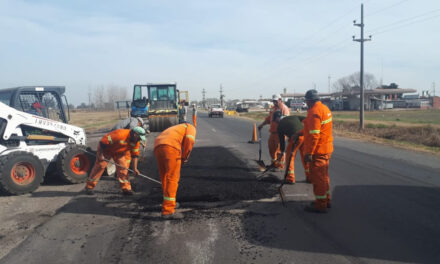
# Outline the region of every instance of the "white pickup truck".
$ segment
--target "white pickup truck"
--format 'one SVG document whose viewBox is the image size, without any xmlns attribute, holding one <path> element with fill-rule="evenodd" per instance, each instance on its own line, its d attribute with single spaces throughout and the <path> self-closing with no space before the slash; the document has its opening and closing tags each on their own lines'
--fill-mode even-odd
<svg viewBox="0 0 440 264">
<path fill-rule="evenodd" d="M 209 107 L 208 114 L 210 118 L 214 116 L 218 116 L 222 118 L 223 118 L 224 114 L 224 111 L 221 105 L 219 104 L 214 104 Z"/>
</svg>

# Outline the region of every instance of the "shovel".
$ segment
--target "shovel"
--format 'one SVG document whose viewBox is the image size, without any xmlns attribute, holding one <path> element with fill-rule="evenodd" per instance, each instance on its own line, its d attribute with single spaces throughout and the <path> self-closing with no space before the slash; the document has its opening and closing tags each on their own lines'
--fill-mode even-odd
<svg viewBox="0 0 440 264">
<path fill-rule="evenodd" d="M 103 160 L 107 162 L 123 169 L 125 169 L 129 171 L 130 172 L 135 173 L 134 171 L 130 169 L 120 165 L 110 160 L 104 158 Z M 140 173 L 137 175 L 140 176 L 151 181 L 159 184 L 162 185 L 162 183 L 161 182 Z M 83 151 L 92 155 L 96 157 L 98 156 L 94 153 L 82 148 L 82 152 Z"/>
<path fill-rule="evenodd" d="M 275 168 L 275 162 L 272 163 L 268 166 L 266 166 L 263 172 L 258 176 L 257 175 L 257 180 L 259 180 L 270 170 L 274 168 Z"/>
<path fill-rule="evenodd" d="M 295 141 L 292 145 L 291 154 L 288 161 L 285 166 L 284 180 L 283 181 L 279 187 L 279 192 L 283 207 L 284 206 L 286 206 L 285 201 L 286 201 L 286 197 L 284 192 L 283 187 L 286 182 L 287 175 L 289 170 L 290 163 L 293 157 L 293 153 L 296 146 L 297 140 L 295 140 Z"/>
<path fill-rule="evenodd" d="M 262 154 L 262 150 L 261 135 L 261 129 L 258 129 L 258 134 L 259 150 L 259 159 L 257 160 L 256 161 L 260 171 L 265 171 L 266 167 L 265 163 L 264 162 L 261 158 Z"/>
</svg>

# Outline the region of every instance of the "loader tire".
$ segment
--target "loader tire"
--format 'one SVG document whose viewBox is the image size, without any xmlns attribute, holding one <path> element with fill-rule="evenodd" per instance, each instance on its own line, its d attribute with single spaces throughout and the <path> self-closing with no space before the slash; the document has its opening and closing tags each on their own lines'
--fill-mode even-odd
<svg viewBox="0 0 440 264">
<path fill-rule="evenodd" d="M 94 164 L 94 158 L 91 154 L 84 152 L 79 146 L 71 145 L 73 146 L 68 146 L 60 152 L 58 156 L 57 163 L 58 175 L 64 182 L 73 184 L 85 182 L 89 175 Z"/>
<path fill-rule="evenodd" d="M 0 190 L 4 193 L 12 195 L 16 195 L 33 192 L 40 186 L 44 179 L 44 168 L 39 158 L 31 153 L 22 151 L 17 151 L 0 157 Z"/>
</svg>

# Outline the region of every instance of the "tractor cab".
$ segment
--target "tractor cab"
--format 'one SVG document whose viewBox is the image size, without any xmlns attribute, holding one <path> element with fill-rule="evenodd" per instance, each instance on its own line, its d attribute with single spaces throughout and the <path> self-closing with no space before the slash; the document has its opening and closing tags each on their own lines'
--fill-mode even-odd
<svg viewBox="0 0 440 264">
<path fill-rule="evenodd" d="M 0 90 L 0 102 L 1 102 L 20 111 L 43 117 L 68 124 L 69 117 L 70 117 L 67 100 L 64 95 L 65 87 L 61 86 L 22 86 L 24 87 L 19 87 L 3 89 Z M 64 107 L 67 107 L 67 116 L 65 112 Z"/>
</svg>

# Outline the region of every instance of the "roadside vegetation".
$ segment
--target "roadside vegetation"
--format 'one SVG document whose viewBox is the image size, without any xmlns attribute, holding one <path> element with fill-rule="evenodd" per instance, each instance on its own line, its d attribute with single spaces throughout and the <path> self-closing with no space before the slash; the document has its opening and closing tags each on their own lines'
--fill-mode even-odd
<svg viewBox="0 0 440 264">
<path fill-rule="evenodd" d="M 110 128 L 116 124 L 120 120 L 119 115 L 117 111 L 86 111 L 82 110 L 80 111 L 76 110 L 75 112 L 70 112 L 70 124 L 84 128 L 88 133 L 98 131 L 102 129 Z M 126 119 L 126 116 L 122 117 Z"/>
<path fill-rule="evenodd" d="M 338 136 L 353 138 L 379 143 L 386 144 L 413 150 L 428 152 L 440 155 L 440 110 L 390 110 L 386 111 L 365 111 L 365 127 L 363 131 L 359 131 L 359 112 L 353 111 L 333 111 L 334 134 Z M 249 113 L 240 113 L 240 116 L 250 118 L 260 123 L 267 115 L 267 112 L 251 112 Z M 297 114 L 306 116 L 306 112 Z"/>
</svg>

